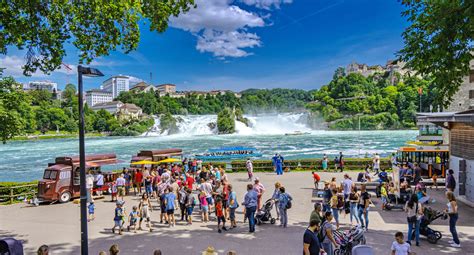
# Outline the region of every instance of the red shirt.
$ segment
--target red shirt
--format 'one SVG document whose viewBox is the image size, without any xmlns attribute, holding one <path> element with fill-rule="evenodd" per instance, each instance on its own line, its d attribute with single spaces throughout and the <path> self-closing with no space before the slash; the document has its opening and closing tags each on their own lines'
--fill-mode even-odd
<svg viewBox="0 0 474 255">
<path fill-rule="evenodd" d="M 136 174 L 135 172 L 135 182 L 137 183 L 141 183 L 143 179 L 143 174 L 141 172 L 137 172 Z"/>
<path fill-rule="evenodd" d="M 186 178 L 186 183 L 188 188 L 192 190 L 193 189 L 193 185 L 195 181 L 193 177 L 190 176 Z"/>
<path fill-rule="evenodd" d="M 320 176 L 316 173 L 314 173 L 313 176 L 314 180 L 319 182 L 320 180 Z"/>
<path fill-rule="evenodd" d="M 223 214 L 222 206 L 222 202 L 218 202 L 216 205 L 216 211 L 217 217 L 221 217 L 225 216 Z"/>
</svg>

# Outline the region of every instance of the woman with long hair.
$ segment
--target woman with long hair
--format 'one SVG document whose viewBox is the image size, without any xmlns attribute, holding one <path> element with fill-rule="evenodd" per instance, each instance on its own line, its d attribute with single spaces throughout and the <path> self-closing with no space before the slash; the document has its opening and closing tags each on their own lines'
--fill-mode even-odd
<svg viewBox="0 0 474 255">
<path fill-rule="evenodd" d="M 446 193 L 446 197 L 448 201 L 447 206 L 446 213 L 448 213 L 449 217 L 449 223 L 450 231 L 452 235 L 453 239 L 452 242 L 450 239 L 449 243 L 450 243 L 452 247 L 459 248 L 461 247 L 456 228 L 456 223 L 458 219 L 458 208 L 457 201 L 455 197 L 453 192 L 449 191 L 447 192 Z"/>
<path fill-rule="evenodd" d="M 357 204 L 359 200 L 359 196 L 357 187 L 356 186 L 352 186 L 352 189 L 350 195 L 349 193 L 350 209 L 350 220 L 351 226 L 353 223 L 353 219 L 354 217 L 358 225 L 359 223 L 360 225 L 359 219 L 357 215 Z"/>
<path fill-rule="evenodd" d="M 274 186 L 275 186 L 275 189 L 271 198 L 275 200 L 275 206 L 277 218 L 278 221 L 280 217 L 279 206 L 279 201 L 278 201 L 280 194 L 280 187 L 282 187 L 281 183 L 280 182 L 276 182 Z"/>
<path fill-rule="evenodd" d="M 150 212 L 152 209 L 151 203 L 149 197 L 147 193 L 143 193 L 139 204 L 139 208 L 138 208 L 140 213 L 139 230 L 142 230 L 141 224 L 144 219 L 146 220 L 146 224 L 148 227 L 150 232 L 152 232 L 152 230 L 150 218 Z"/>
<path fill-rule="evenodd" d="M 416 246 L 419 246 L 420 224 L 421 218 L 423 215 L 423 209 L 422 204 L 418 202 L 418 197 L 416 194 L 412 194 L 412 195 L 407 203 L 406 202 L 405 209 L 406 214 L 407 212 L 408 234 L 408 240 L 407 242 L 411 244 L 413 233 L 415 234 Z"/>
</svg>

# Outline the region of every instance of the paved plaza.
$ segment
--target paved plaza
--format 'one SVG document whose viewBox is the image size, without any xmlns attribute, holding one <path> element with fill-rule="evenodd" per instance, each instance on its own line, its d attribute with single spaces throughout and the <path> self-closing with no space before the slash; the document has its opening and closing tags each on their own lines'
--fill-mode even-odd
<svg viewBox="0 0 474 255">
<path fill-rule="evenodd" d="M 89 244 L 90 254 L 97 254 L 102 250 L 106 251 L 114 243 L 120 244 L 121 254 L 151 254 L 156 249 L 161 249 L 164 254 L 200 254 L 207 246 L 214 246 L 220 255 L 230 250 L 235 250 L 239 254 L 302 254 L 302 237 L 309 220 L 309 216 L 313 206 L 313 186 L 311 172 L 293 172 L 280 176 L 270 173 L 257 173 L 267 190 L 264 196 L 264 200 L 271 196 L 276 181 L 281 182 L 294 199 L 293 206 L 289 211 L 289 227 L 285 229 L 269 224 L 258 226 L 255 233 L 248 234 L 248 225 L 243 223 L 242 206 L 239 207 L 237 216 L 239 227 L 221 234 L 217 233 L 217 223 L 213 221 L 205 224 L 200 222 L 200 217 L 196 214 L 193 225 L 189 226 L 182 222 L 177 222 L 177 226 L 170 228 L 166 225 L 159 223 L 159 211 L 152 211 L 153 232 L 142 231 L 137 233 L 124 232 L 122 236 L 112 234 L 113 218 L 115 203 L 109 202 L 110 197 L 96 201 L 96 219 L 89 224 Z M 80 254 L 80 219 L 79 205 L 72 203 L 32 207 L 22 204 L 0 207 L 0 237 L 12 237 L 23 240 L 26 254 L 31 254 L 42 244 L 49 244 L 53 254 Z M 422 237 L 421 246 L 412 248 L 418 255 L 443 254 L 474 254 L 474 209 L 460 204 L 460 218 L 458 222 L 458 230 L 463 248 L 459 249 L 452 248 L 447 244 L 450 239 L 448 221 L 440 219 L 434 222 L 431 227 L 442 232 L 443 238 L 435 245 L 429 243 Z M 379 199 L 373 198 L 375 205 L 370 211 L 369 231 L 366 235 L 368 244 L 374 247 L 377 254 L 390 254 L 390 247 L 395 231 L 402 231 L 406 235 L 407 227 L 405 213 L 400 211 L 381 212 Z M 245 173 L 229 174 L 240 204 L 242 202 L 247 182 Z M 445 201 L 442 191 L 429 191 L 429 194 L 437 201 L 431 206 L 437 209 L 444 209 Z M 127 212 L 134 205 L 138 205 L 138 197 L 126 197 Z M 320 173 L 323 180 L 337 175 L 338 181 L 342 180 L 342 174 Z M 348 228 L 349 216 L 341 215 L 342 228 Z M 351 173 L 354 180 L 356 173 Z"/>
</svg>

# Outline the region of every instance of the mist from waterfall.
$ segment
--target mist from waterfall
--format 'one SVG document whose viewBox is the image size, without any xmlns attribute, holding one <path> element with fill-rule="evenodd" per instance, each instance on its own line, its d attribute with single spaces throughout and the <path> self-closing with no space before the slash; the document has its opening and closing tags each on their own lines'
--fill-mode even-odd
<svg viewBox="0 0 474 255">
<path fill-rule="evenodd" d="M 280 113 L 276 114 L 262 114 L 257 116 L 245 115 L 243 116 L 249 119 L 250 124 L 248 128 L 243 122 L 236 121 L 235 125 L 236 129 L 236 135 L 258 135 L 279 134 L 292 133 L 296 131 L 309 132 L 312 130 L 307 126 L 307 117 L 306 113 Z M 217 122 L 217 115 L 178 115 L 173 117 L 178 118 L 178 124 L 179 132 L 174 135 L 183 136 L 210 135 L 217 134 L 217 129 L 215 126 L 212 130 L 209 124 Z M 167 130 L 161 133 L 159 118 L 155 118 L 155 126 L 148 132 L 143 134 L 143 136 L 163 136 L 168 135 Z"/>
</svg>

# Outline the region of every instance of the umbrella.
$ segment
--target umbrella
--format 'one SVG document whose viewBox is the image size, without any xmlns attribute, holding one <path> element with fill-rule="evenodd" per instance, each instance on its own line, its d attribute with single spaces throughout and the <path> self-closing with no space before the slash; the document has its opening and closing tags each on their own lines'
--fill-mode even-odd
<svg viewBox="0 0 474 255">
<path fill-rule="evenodd" d="M 156 162 L 147 160 L 143 160 L 141 161 L 133 162 L 130 164 L 135 165 L 149 165 L 156 164 L 160 164 L 160 162 Z"/>
<path fill-rule="evenodd" d="M 170 163 L 177 162 L 181 162 L 181 161 L 180 159 L 172 158 L 169 158 L 162 160 L 157 163 L 161 163 L 159 164 L 163 163 Z"/>
</svg>

